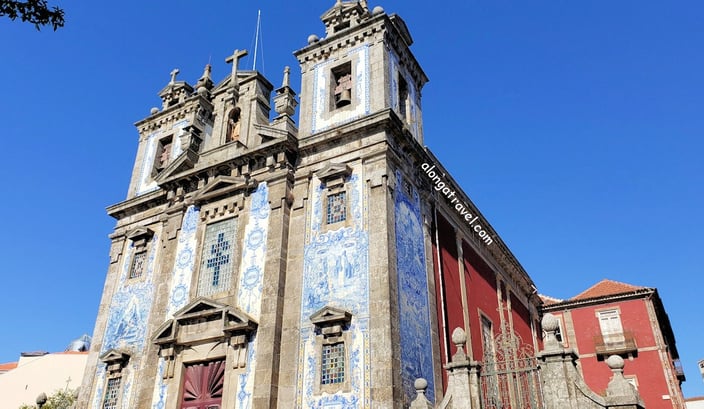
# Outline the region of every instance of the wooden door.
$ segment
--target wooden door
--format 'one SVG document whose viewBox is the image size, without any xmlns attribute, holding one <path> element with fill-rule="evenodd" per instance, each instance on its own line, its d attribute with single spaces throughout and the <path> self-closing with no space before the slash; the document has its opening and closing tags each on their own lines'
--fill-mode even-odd
<svg viewBox="0 0 704 409">
<path fill-rule="evenodd" d="M 180 409 L 220 409 L 221 407 L 224 382 L 225 361 L 212 361 L 202 363 L 190 364 L 185 367 L 184 381 Z"/>
</svg>

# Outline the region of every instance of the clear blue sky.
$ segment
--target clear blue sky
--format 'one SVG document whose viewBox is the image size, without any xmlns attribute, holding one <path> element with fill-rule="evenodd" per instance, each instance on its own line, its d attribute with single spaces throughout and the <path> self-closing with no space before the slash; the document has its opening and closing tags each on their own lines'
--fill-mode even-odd
<svg viewBox="0 0 704 409">
<path fill-rule="evenodd" d="M 695 363 L 704 358 L 702 306 L 703 191 L 704 79 L 704 31 L 701 27 L 702 1 L 482 1 L 430 2 L 389 0 L 376 4 L 405 18 L 415 40 L 414 52 L 430 79 L 423 93 L 425 141 L 472 198 L 532 276 L 541 292 L 559 298 L 570 298 L 603 278 L 658 288 L 671 319 L 686 374 L 685 396 L 704 395 L 704 386 Z M 5 78 L 0 99 L 2 157 L 0 168 L 2 231 L 0 235 L 0 363 L 16 360 L 20 352 L 32 350 L 60 351 L 75 337 L 92 332 L 108 263 L 108 235 L 115 223 L 103 209 L 125 198 L 138 140 L 134 124 L 161 103 L 156 93 L 169 81 L 169 71 L 178 66 L 181 79 L 194 83 L 211 57 L 217 81 L 229 72 L 223 59 L 236 48 L 252 48 L 258 8 L 263 13 L 263 72 L 278 86 L 284 65 L 291 65 L 296 91 L 299 71 L 291 52 L 304 46 L 309 33 L 325 33 L 319 17 L 335 1 L 152 1 L 92 2 L 73 0 L 50 0 L 66 9 L 66 27 L 54 32 L 0 19 L 0 78 Z"/>
</svg>

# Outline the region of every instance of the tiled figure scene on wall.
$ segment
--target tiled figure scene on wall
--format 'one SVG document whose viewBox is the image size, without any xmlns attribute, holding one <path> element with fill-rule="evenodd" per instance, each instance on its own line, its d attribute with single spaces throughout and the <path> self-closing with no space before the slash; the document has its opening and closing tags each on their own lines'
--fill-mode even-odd
<svg viewBox="0 0 704 409">
<path fill-rule="evenodd" d="M 313 203 L 309 218 L 309 229 L 305 246 L 301 317 L 301 348 L 299 354 L 297 385 L 297 406 L 302 407 L 321 407 L 362 408 L 369 404 L 370 393 L 368 360 L 370 356 L 368 334 L 369 309 L 369 267 L 368 263 L 369 241 L 363 218 L 364 202 L 362 181 L 358 175 L 352 174 L 346 182 L 350 223 L 336 230 L 323 231 L 321 227 L 325 222 L 323 207 L 328 192 L 326 186 L 315 179 Z M 352 321 L 345 331 L 350 335 L 346 343 L 328 347 L 319 345 L 319 341 L 310 319 L 311 315 L 327 305 L 352 313 Z M 329 393 L 316 392 L 321 384 L 332 385 L 348 382 L 350 391 L 339 390 Z"/>
<path fill-rule="evenodd" d="M 397 188 L 395 192 L 395 221 L 399 298 L 402 378 L 406 402 L 409 403 L 416 395 L 414 384 L 415 379 L 423 377 L 429 382 L 426 394 L 429 400 L 434 401 L 434 376 L 432 356 L 432 344 L 426 340 L 431 339 L 430 314 L 423 227 L 418 192 L 409 184 L 412 197 L 408 196 L 406 190 L 401 187 L 406 184 L 401 173 L 396 171 Z"/>
</svg>

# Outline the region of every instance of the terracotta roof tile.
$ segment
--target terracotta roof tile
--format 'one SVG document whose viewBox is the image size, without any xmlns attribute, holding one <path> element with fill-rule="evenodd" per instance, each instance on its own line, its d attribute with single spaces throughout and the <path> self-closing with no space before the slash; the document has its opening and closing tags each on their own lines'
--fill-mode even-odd
<svg viewBox="0 0 704 409">
<path fill-rule="evenodd" d="M 564 301 L 564 300 L 556 298 L 541 294 L 538 294 L 544 305 L 550 305 L 559 303 Z"/>
<path fill-rule="evenodd" d="M 628 293 L 646 288 L 629 284 L 606 279 L 604 279 L 593 286 L 569 300 L 582 300 L 596 298 L 613 295 Z"/>
<path fill-rule="evenodd" d="M 0 364 L 0 371 L 8 371 L 16 368 L 18 364 L 18 362 L 9 362 L 11 363 L 6 363 Z"/>
</svg>

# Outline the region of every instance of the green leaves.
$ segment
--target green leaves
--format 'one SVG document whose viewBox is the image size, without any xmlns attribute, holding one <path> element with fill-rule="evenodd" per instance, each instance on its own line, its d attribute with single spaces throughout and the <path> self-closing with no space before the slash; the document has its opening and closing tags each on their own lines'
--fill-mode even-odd
<svg viewBox="0 0 704 409">
<path fill-rule="evenodd" d="M 76 391 L 72 390 L 59 390 L 49 397 L 47 401 L 42 407 L 42 409 L 70 409 L 76 400 Z M 38 408 L 34 405 L 30 405 L 24 404 L 18 409 L 35 409 Z"/>
<path fill-rule="evenodd" d="M 59 27 L 63 27 L 65 22 L 64 17 L 64 11 L 56 6 L 50 9 L 46 0 L 30 0 L 24 1 L 0 0 L 0 17 L 6 16 L 13 20 L 19 17 L 24 22 L 28 22 L 34 24 L 38 31 L 42 26 L 49 25 L 53 26 L 55 32 Z"/>
</svg>

